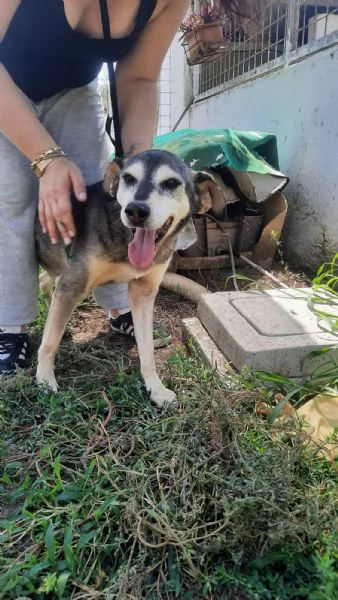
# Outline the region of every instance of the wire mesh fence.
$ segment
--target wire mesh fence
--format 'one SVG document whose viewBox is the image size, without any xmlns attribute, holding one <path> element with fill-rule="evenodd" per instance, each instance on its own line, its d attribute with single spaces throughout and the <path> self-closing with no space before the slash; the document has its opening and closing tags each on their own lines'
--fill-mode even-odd
<svg viewBox="0 0 338 600">
<path fill-rule="evenodd" d="M 290 0 L 286 2 L 272 0 L 268 3 L 263 23 L 260 27 L 255 26 L 246 19 L 235 17 L 228 18 L 224 25 L 224 36 L 226 51 L 213 60 L 202 63 L 199 67 L 199 75 L 198 90 L 200 94 L 207 92 L 221 85 L 230 86 L 245 74 L 254 74 L 258 68 L 269 63 L 286 60 L 288 52 L 315 42 L 333 32 L 338 30 L 338 0 Z"/>
<path fill-rule="evenodd" d="M 172 96 L 172 75 L 171 71 L 172 67 L 171 60 L 171 51 L 169 50 L 163 62 L 158 84 L 159 89 L 158 96 L 158 106 L 157 129 L 157 133 L 158 135 L 166 133 L 171 130 L 171 118 Z"/>
<path fill-rule="evenodd" d="M 171 71 L 172 67 L 171 62 L 171 51 L 169 50 L 163 62 L 160 75 L 158 82 L 158 108 L 156 126 L 157 134 L 163 134 L 169 132 L 171 129 L 172 91 L 172 76 Z M 103 105 L 105 115 L 112 115 L 112 109 L 111 104 L 108 71 L 105 63 L 99 75 L 99 84 Z"/>
</svg>

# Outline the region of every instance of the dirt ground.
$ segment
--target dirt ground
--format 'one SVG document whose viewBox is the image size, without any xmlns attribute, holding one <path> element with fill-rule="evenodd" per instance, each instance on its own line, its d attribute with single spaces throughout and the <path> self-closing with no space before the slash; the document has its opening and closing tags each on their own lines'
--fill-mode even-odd
<svg viewBox="0 0 338 600">
<path fill-rule="evenodd" d="M 96 306 L 92 301 L 88 300 L 76 310 L 68 327 L 68 335 L 70 334 L 74 342 L 84 346 L 90 345 L 94 341 L 112 349 L 115 353 L 128 356 L 133 362 L 137 356 L 135 344 L 123 336 L 110 332 L 106 311 Z M 172 336 L 172 341 L 168 347 L 156 350 L 156 360 L 162 362 L 177 348 L 182 345 L 181 319 L 196 316 L 196 304 L 175 293 L 161 289 L 155 303 L 154 320 L 169 328 Z M 210 292 L 221 291 L 230 291 L 234 289 L 230 269 L 213 269 L 215 270 L 191 271 L 181 271 L 180 275 L 186 276 L 207 288 Z M 239 289 L 265 289 L 278 287 L 273 281 L 255 270 L 245 266 L 239 266 L 236 270 L 238 275 L 245 277 L 248 280 L 238 280 Z M 276 263 L 269 271 L 282 282 L 290 287 L 304 287 L 309 285 L 309 280 L 304 273 L 284 268 Z"/>
</svg>

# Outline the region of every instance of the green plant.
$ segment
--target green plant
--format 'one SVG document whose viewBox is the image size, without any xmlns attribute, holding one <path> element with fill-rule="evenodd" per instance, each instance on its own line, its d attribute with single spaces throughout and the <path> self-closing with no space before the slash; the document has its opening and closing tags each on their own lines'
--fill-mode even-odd
<svg viewBox="0 0 338 600">
<path fill-rule="evenodd" d="M 235 289 L 236 287 L 237 282 L 243 282 L 244 285 L 240 288 L 243 290 L 249 289 L 255 282 L 254 280 L 246 276 L 239 274 L 235 273 L 235 274 L 230 275 L 226 278 L 225 283 L 225 288 L 227 287 L 229 282 L 233 282 Z"/>
<path fill-rule="evenodd" d="M 338 252 L 330 262 L 325 263 L 320 266 L 315 277 L 312 282 L 312 287 L 313 293 L 309 299 L 309 307 L 317 317 L 320 326 L 325 330 L 333 334 L 338 336 Z"/>
<path fill-rule="evenodd" d="M 271 239 L 275 242 L 276 246 L 276 251 L 279 258 L 279 261 L 283 269 L 286 274 L 290 273 L 290 269 L 288 264 L 284 257 L 284 253 L 283 244 L 282 242 L 277 235 L 276 231 L 272 231 L 271 234 Z"/>
<path fill-rule="evenodd" d="M 183 34 L 185 36 L 196 28 L 204 24 L 212 23 L 217 21 L 224 20 L 224 13 L 222 9 L 216 4 L 212 3 L 208 1 L 203 1 L 198 11 L 191 10 L 180 26 L 180 30 Z"/>
</svg>

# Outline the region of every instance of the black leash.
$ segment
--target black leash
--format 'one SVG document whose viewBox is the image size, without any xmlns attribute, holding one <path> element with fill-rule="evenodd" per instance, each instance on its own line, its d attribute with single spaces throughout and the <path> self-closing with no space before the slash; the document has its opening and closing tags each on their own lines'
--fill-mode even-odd
<svg viewBox="0 0 338 600">
<path fill-rule="evenodd" d="M 121 128 L 117 96 L 115 71 L 113 61 L 107 61 L 109 80 L 110 94 L 112 110 L 112 117 L 108 115 L 106 122 L 106 131 L 110 138 L 115 148 L 115 156 L 123 158 L 123 150 L 121 134 Z M 108 7 L 107 6 L 107 0 L 99 0 L 100 4 L 101 16 L 104 38 L 108 50 L 108 45 L 111 39 L 110 31 Z M 112 137 L 111 128 L 113 122 L 115 139 Z"/>
</svg>

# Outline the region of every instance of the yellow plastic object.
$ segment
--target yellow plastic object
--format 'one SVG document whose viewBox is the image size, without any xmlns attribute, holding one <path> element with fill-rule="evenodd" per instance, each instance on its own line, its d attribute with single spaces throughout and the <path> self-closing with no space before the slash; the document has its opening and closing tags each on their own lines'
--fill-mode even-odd
<svg viewBox="0 0 338 600">
<path fill-rule="evenodd" d="M 327 452 L 327 457 L 331 460 L 338 457 L 338 435 L 336 435 L 336 441 L 329 441 L 335 433 L 337 434 L 338 422 L 338 396 L 319 394 L 307 402 L 295 411 L 298 418 L 304 423 L 303 428 L 312 438 L 316 442 L 320 444 Z"/>
<path fill-rule="evenodd" d="M 319 394 L 307 402 L 296 410 L 288 403 L 283 407 L 279 421 L 294 418 L 300 421 L 302 428 L 323 450 L 323 455 L 329 460 L 333 460 L 338 457 L 338 396 L 325 394 Z M 272 410 L 271 406 L 263 402 L 256 403 L 256 413 L 269 415 Z M 275 399 L 278 403 L 282 401 L 284 396 L 277 394 Z"/>
</svg>

